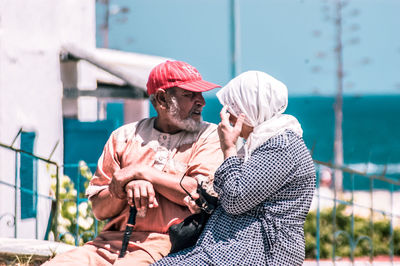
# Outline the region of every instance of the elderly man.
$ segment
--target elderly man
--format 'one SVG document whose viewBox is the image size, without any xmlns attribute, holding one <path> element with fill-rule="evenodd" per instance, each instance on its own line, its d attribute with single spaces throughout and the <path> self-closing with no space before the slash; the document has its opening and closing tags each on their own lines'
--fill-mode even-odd
<svg viewBox="0 0 400 266">
<path fill-rule="evenodd" d="M 220 149 L 216 125 L 201 121 L 201 113 L 205 103 L 202 92 L 210 90 L 219 86 L 203 80 L 198 71 L 191 65 L 178 61 L 167 61 L 152 69 L 147 84 L 147 90 L 158 117 L 145 119 L 134 123 L 125 125 L 113 132 L 105 146 L 98 163 L 98 168 L 91 181 L 86 193 L 92 203 L 94 215 L 100 220 L 109 219 L 109 221 L 97 238 L 81 247 L 56 257 L 48 263 L 73 265 L 77 263 L 81 265 L 149 265 L 169 253 L 171 245 L 167 231 L 170 226 L 180 222 L 191 214 L 184 202 L 185 194 L 178 184 L 184 175 L 183 184 L 188 191 L 194 191 L 201 182 L 210 193 L 212 188 L 213 173 L 223 159 Z M 118 252 L 121 248 L 124 231 L 129 215 L 129 205 L 135 205 L 137 210 L 136 223 L 129 242 L 127 253 L 124 258 L 118 259 Z"/>
</svg>

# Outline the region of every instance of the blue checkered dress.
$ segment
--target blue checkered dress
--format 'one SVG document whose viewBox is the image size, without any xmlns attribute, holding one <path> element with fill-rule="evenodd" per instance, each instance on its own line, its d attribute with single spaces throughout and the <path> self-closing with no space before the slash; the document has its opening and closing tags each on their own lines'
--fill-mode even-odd
<svg viewBox="0 0 400 266">
<path fill-rule="evenodd" d="M 305 254 L 305 245 L 303 225 L 311 203 L 315 187 L 315 171 L 312 159 L 302 139 L 289 130 L 284 133 L 272 138 L 254 151 L 248 161 L 244 162 L 237 157 L 231 157 L 225 160 L 215 174 L 214 187 L 220 198 L 220 205 L 210 218 L 203 232 L 195 246 L 170 255 L 159 261 L 154 265 L 302 265 Z"/>
</svg>

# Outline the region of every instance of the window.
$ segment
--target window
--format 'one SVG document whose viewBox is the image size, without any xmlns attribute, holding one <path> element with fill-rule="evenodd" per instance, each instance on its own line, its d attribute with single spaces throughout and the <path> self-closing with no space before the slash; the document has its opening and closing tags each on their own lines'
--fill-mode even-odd
<svg viewBox="0 0 400 266">
<path fill-rule="evenodd" d="M 32 156 L 28 154 L 21 152 L 20 155 L 20 161 L 19 172 L 21 191 L 20 195 L 21 209 L 21 219 L 33 218 L 36 217 L 37 205 L 37 196 L 34 194 L 37 190 L 37 168 L 36 170 L 37 163 L 36 159 Z M 35 132 L 21 132 L 21 140 L 20 149 L 29 153 L 33 153 L 34 149 L 34 143 L 36 135 Z"/>
</svg>

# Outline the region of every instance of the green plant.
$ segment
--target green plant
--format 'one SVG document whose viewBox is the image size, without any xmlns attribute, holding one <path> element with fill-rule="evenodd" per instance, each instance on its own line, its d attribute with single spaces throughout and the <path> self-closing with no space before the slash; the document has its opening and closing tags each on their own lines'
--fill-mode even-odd
<svg viewBox="0 0 400 266">
<path fill-rule="evenodd" d="M 0 266 L 12 265 L 17 266 L 32 266 L 41 265 L 49 259 L 50 258 L 46 256 L 30 255 L 24 255 L 6 254 L 2 254 L 0 258 Z"/>
<path fill-rule="evenodd" d="M 61 241 L 65 243 L 75 245 L 75 239 L 78 239 L 78 245 L 82 245 L 95 237 L 96 223 L 97 223 L 97 231 L 101 230 L 105 224 L 104 220 L 97 222 L 94 216 L 93 215 L 91 203 L 87 200 L 83 191 L 78 193 L 75 185 L 67 175 L 62 175 L 60 181 L 59 187 L 58 212 L 57 220 L 58 222 L 57 229 Z M 84 188 L 86 189 L 92 176 L 92 173 L 84 161 L 79 161 L 79 172 L 84 181 Z M 55 193 L 56 187 L 56 176 L 54 173 L 52 180 L 51 190 Z"/>
<path fill-rule="evenodd" d="M 345 232 L 338 235 L 334 241 L 333 226 L 333 209 L 325 209 L 320 211 L 320 225 L 319 229 L 320 239 L 320 258 L 331 258 L 333 251 L 333 244 L 335 244 L 335 255 L 338 257 L 350 257 L 351 253 L 350 241 L 355 241 L 361 239 L 357 244 L 353 252 L 353 257 L 370 256 L 371 246 L 370 241 L 366 238 L 361 238 L 366 236 L 370 238 L 372 237 L 373 253 L 374 256 L 381 255 L 390 255 L 390 223 L 389 219 L 383 219 L 375 221 L 371 224 L 370 219 L 361 217 L 354 216 L 354 232 L 352 237 L 351 222 L 351 216 L 346 214 L 346 209 L 352 207 L 342 204 L 338 204 L 336 210 L 336 214 L 335 218 L 336 222 L 336 232 L 340 231 Z M 306 245 L 306 258 L 316 258 L 317 252 L 317 215 L 315 211 L 309 212 L 304 226 Z M 400 255 L 400 228 L 395 228 L 393 231 L 394 255 Z"/>
</svg>

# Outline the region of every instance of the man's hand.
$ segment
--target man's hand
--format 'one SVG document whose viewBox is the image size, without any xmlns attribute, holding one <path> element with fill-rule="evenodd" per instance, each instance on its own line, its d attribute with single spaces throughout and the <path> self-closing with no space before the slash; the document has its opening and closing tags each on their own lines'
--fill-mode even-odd
<svg viewBox="0 0 400 266">
<path fill-rule="evenodd" d="M 158 207 L 158 203 L 155 197 L 155 192 L 153 186 L 149 181 L 141 180 L 132 180 L 126 184 L 125 189 L 129 205 L 135 206 L 137 210 L 147 210 L 147 208 L 154 208 Z"/>
<path fill-rule="evenodd" d="M 183 198 L 186 196 L 185 192 L 179 186 L 180 178 L 178 178 L 174 175 L 166 173 L 147 165 L 141 164 L 134 164 L 114 172 L 113 176 L 108 189 L 111 195 L 116 198 L 126 200 L 127 196 L 125 188 L 130 181 L 148 181 L 146 182 L 138 182 L 141 184 L 150 184 L 153 191 L 155 190 L 159 193 L 173 202 L 184 206 Z M 184 186 L 188 189 L 195 190 L 197 186 L 197 182 L 195 178 L 191 177 L 187 177 L 184 181 Z M 134 202 L 134 193 L 132 196 Z M 136 194 L 140 196 L 140 193 Z"/>
<path fill-rule="evenodd" d="M 119 173 L 122 169 L 117 171 L 113 174 L 113 176 L 109 185 L 109 189 L 110 193 L 112 196 L 117 198 L 122 199 L 126 198 L 126 194 L 124 190 L 124 185 L 125 187 L 126 183 L 130 181 L 129 177 L 126 177 L 122 175 Z"/>
<path fill-rule="evenodd" d="M 140 165 L 134 165 L 126 167 L 125 167 L 114 172 L 113 176 L 109 185 L 109 190 L 112 196 L 120 199 L 124 199 L 126 198 L 126 194 L 124 188 L 126 184 L 133 180 L 145 180 L 145 175 L 141 172 L 144 172 L 141 170 L 145 170 L 145 167 Z"/>
</svg>

